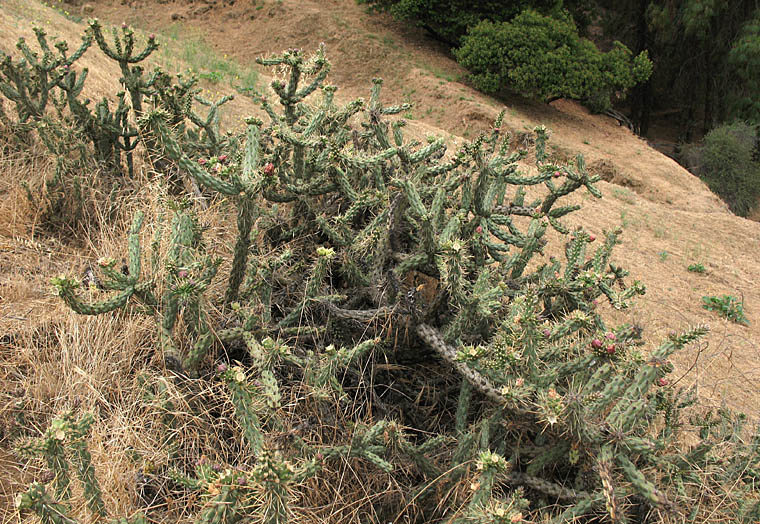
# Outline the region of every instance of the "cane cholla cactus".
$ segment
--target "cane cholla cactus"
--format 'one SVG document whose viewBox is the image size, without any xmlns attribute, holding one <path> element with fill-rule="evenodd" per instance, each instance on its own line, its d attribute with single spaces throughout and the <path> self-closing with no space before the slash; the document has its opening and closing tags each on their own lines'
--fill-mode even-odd
<svg viewBox="0 0 760 524">
<path fill-rule="evenodd" d="M 121 28 L 121 36 L 116 28 L 112 28 L 113 43 L 109 44 L 104 36 L 102 27 L 98 20 L 91 20 L 89 24 L 92 36 L 98 46 L 104 54 L 118 63 L 122 73 L 121 81 L 130 96 L 133 110 L 139 115 L 142 111 L 143 96 L 148 93 L 151 83 L 145 77 L 141 66 L 136 65 L 149 57 L 158 47 L 155 36 L 151 35 L 142 51 L 137 52 L 134 48 L 136 44 L 134 30 L 124 23 Z"/>
<path fill-rule="evenodd" d="M 69 522 L 64 505 L 60 501 L 69 499 L 71 495 L 70 486 L 69 462 L 73 462 L 82 485 L 87 505 L 92 513 L 100 517 L 106 516 L 106 510 L 101 496 L 101 492 L 86 441 L 93 419 L 92 414 L 86 414 L 78 419 L 69 411 L 59 418 L 54 419 L 44 435 L 25 444 L 20 448 L 20 452 L 31 457 L 42 456 L 51 470 L 56 496 L 59 502 L 53 502 L 48 496 L 43 486 L 35 483 L 26 494 L 21 495 L 20 503 L 23 507 L 33 509 L 42 518 L 57 524 Z"/>
<path fill-rule="evenodd" d="M 55 43 L 56 52 L 51 47 L 47 40 L 47 33 L 41 28 L 33 29 L 42 55 L 32 50 L 23 38 L 18 41 L 17 47 L 24 57 L 16 62 L 10 56 L 0 52 L 0 92 L 15 104 L 19 122 L 24 123 L 31 119 L 40 120 L 45 114 L 48 103 L 54 95 L 54 90 L 76 61 L 84 54 L 91 44 L 92 39 L 89 35 L 85 35 L 79 48 L 71 55 L 67 54 L 68 44 L 62 41 Z"/>
<path fill-rule="evenodd" d="M 53 500 L 47 493 L 44 486 L 37 482 L 33 482 L 27 492 L 18 494 L 16 498 L 16 505 L 19 510 L 32 510 L 38 515 L 44 524 L 76 524 L 75 520 L 67 516 L 68 508 L 64 505 Z"/>
<path fill-rule="evenodd" d="M 72 309 L 79 314 L 96 315 L 110 312 L 124 307 L 132 297 L 144 304 L 148 311 L 156 315 L 159 325 L 159 335 L 166 363 L 169 368 L 181 372 L 195 372 L 200 361 L 205 355 L 212 342 L 204 309 L 201 304 L 203 296 L 214 277 L 221 261 L 203 255 L 197 223 L 191 215 L 179 204 L 174 212 L 165 266 L 167 271 L 162 284 L 163 293 L 160 299 L 153 293 L 157 285 L 155 278 L 145 278 L 142 274 L 142 258 L 139 234 L 144 218 L 142 211 L 135 214 L 129 238 L 127 274 L 115 270 L 116 260 L 102 257 L 98 262 L 105 278 L 102 285 L 107 289 L 120 291 L 115 296 L 92 304 L 82 300 L 74 293 L 80 284 L 76 280 L 63 276 L 52 279 L 57 292 Z M 181 353 L 174 341 L 174 330 L 179 313 L 183 308 L 186 312 L 185 319 L 195 339 L 193 346 L 186 356 Z"/>
<path fill-rule="evenodd" d="M 410 141 L 398 114 L 408 107 L 382 103 L 380 81 L 374 81 L 368 98 L 337 106 L 334 86 L 324 85 L 328 65 L 321 50 L 310 59 L 297 49 L 261 61 L 279 69 L 272 87 L 280 106 L 263 97 L 259 100 L 269 122 L 249 118 L 240 148 L 200 159 L 167 108 L 143 111 L 139 124 L 152 142 L 205 192 L 217 194 L 235 206 L 238 237 L 230 252 L 230 271 L 223 299 L 206 292 L 220 265 L 206 256 L 189 206 L 172 213 L 171 230 L 157 235 L 171 237 L 165 260 L 153 249 L 153 275 L 168 274 L 162 283 L 142 275 L 137 218 L 129 242 L 129 273 L 120 275 L 109 260 L 103 263 L 106 286 L 117 292 L 111 299 L 90 304 L 78 299 L 68 279 L 55 281 L 63 298 L 78 312 L 95 314 L 119 308 L 134 297 L 150 308 L 160 320 L 160 335 L 167 362 L 198 373 L 215 342 L 248 350 L 244 363 L 216 362 L 256 466 L 241 486 L 236 472 L 182 485 L 212 488 L 201 521 L 246 519 L 260 509 L 263 520 L 281 522 L 294 516 L 289 501 L 291 484 L 321 473 L 321 460 L 361 460 L 392 476 L 401 462 L 412 463 L 425 481 L 414 485 L 420 497 L 455 492 L 463 479 L 474 484 L 461 501 L 439 500 L 425 508 L 431 521 L 447 513 L 466 522 L 566 521 L 581 518 L 623 520 L 651 509 L 680 517 L 695 499 L 693 478 L 703 479 L 711 466 L 709 434 L 695 449 L 685 450 L 677 437 L 681 397 L 667 394 L 671 354 L 705 334 L 703 326 L 671 337 L 644 358 L 636 328 L 608 326 L 597 309 L 601 301 L 623 310 L 645 288 L 612 260 L 620 230 L 595 235 L 569 221 L 577 206 L 565 204 L 565 197 L 579 190 L 601 197 L 582 156 L 560 166 L 547 157 L 548 130 L 535 128 L 535 165 L 526 168 L 528 152 L 514 152 L 498 118 L 492 131 L 448 154 L 442 140 Z M 391 362 L 443 363 L 451 371 L 459 400 L 438 396 L 455 419 L 433 425 L 414 402 L 398 424 L 367 410 L 366 419 L 335 430 L 342 440 L 316 445 L 296 434 L 275 453 L 270 432 L 286 423 L 282 411 L 308 405 L 346 406 L 345 384 L 378 356 Z M 709 477 L 723 494 L 745 505 L 736 515 L 752 515 L 754 505 L 726 490 L 753 469 L 759 446 L 739 449 L 731 475 Z M 173 340 L 182 309 L 193 349 L 185 357 Z M 547 257 L 550 228 L 567 240 L 561 257 Z M 208 308 L 214 300 L 225 324 L 216 326 Z M 320 93 L 318 104 L 309 103 L 310 95 Z M 378 394 L 362 383 L 367 395 Z"/>
</svg>

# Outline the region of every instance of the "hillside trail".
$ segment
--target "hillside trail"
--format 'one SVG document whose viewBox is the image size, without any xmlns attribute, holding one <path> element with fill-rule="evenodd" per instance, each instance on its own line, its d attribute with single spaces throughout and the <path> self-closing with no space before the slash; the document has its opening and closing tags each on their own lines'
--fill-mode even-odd
<svg viewBox="0 0 760 524">
<path fill-rule="evenodd" d="M 760 223 L 737 217 L 696 177 L 609 117 L 593 115 L 574 101 L 560 100 L 548 106 L 516 97 L 503 101 L 479 93 L 466 84 L 464 73 L 445 48 L 417 29 L 407 27 L 382 14 L 370 14 L 353 0 L 102 0 L 90 3 L 70 2 L 66 9 L 113 24 L 127 23 L 147 32 L 161 33 L 172 30 L 184 37 L 200 38 L 220 56 L 227 56 L 243 64 L 288 48 L 303 48 L 308 54 L 324 42 L 332 67 L 328 80 L 339 87 L 338 97 L 343 100 L 368 96 L 372 77 L 384 78 L 382 97 L 386 103 L 413 102 L 408 128 L 415 137 L 441 136 L 449 140 L 449 150 L 490 128 L 500 111 L 506 110 L 503 128 L 528 146 L 532 128 L 543 123 L 551 132 L 550 153 L 556 161 L 570 160 L 582 152 L 590 171 L 604 177 L 598 186 L 606 197 L 599 201 L 586 194 L 573 197 L 584 209 L 569 216 L 566 223 L 598 234 L 622 226 L 623 240 L 613 257 L 649 290 L 629 311 L 604 310 L 605 317 L 616 323 L 631 322 L 641 326 L 648 349 L 662 342 L 668 335 L 697 324 L 709 324 L 712 332 L 702 341 L 674 357 L 678 387 L 697 386 L 701 402 L 738 408 L 760 420 Z M 13 326 L 12 313 L 25 306 L 13 300 L 48 304 L 47 272 L 62 263 L 43 263 L 31 291 L 0 301 L 0 329 Z M 702 296 L 726 294 L 742 298 L 750 326 L 738 326 L 702 308 Z M 0 46 L 10 49 L 19 35 L 32 33 L 29 27 L 15 26 L 7 12 L 37 3 L 10 0 L 6 8 L 0 6 Z M 72 41 L 85 28 L 60 16 L 53 21 L 57 34 Z M 9 252 L 21 257 L 24 249 L 5 229 L 1 222 L 3 242 L 10 245 Z M 252 109 L 237 100 L 224 117 L 234 120 Z M 261 69 L 258 89 L 266 89 L 271 72 Z M 688 272 L 688 264 L 703 263 L 705 274 Z M 0 267 L 2 281 L 13 288 L 6 267 Z M 41 10 L 34 17 L 57 17 Z"/>
</svg>

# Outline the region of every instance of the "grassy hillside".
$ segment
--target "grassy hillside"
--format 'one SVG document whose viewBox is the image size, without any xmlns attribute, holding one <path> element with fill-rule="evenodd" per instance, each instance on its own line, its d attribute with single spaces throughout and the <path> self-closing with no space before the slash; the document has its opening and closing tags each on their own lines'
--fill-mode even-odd
<svg viewBox="0 0 760 524">
<path fill-rule="evenodd" d="M 574 102 L 558 101 L 547 107 L 519 99 L 503 103 L 480 94 L 458 79 L 464 72 L 430 40 L 382 16 L 368 15 L 351 0 L 290 0 L 201 4 L 194 2 L 108 1 L 76 6 L 54 1 L 54 9 L 37 2 L 7 0 L 0 8 L 0 49 L 11 53 L 19 36 L 33 41 L 31 26 L 36 24 L 74 44 L 85 29 L 78 17 L 98 16 L 106 24 L 127 23 L 167 44 L 154 63 L 176 70 L 192 69 L 203 77 L 204 94 L 216 98 L 246 84 L 267 91 L 272 72 L 253 66 L 254 58 L 295 47 L 312 50 L 324 41 L 333 68 L 328 80 L 339 86 L 339 101 L 368 96 L 372 77 L 384 77 L 383 101 L 414 103 L 406 117 L 411 137 L 442 136 L 450 149 L 490 129 L 500 110 L 507 109 L 502 127 L 527 149 L 533 148 L 530 130 L 543 123 L 552 133 L 550 157 L 560 163 L 582 152 L 592 174 L 600 174 L 603 200 L 572 196 L 584 208 L 567 218 L 570 228 L 581 225 L 601 238 L 603 231 L 622 227 L 622 242 L 613 255 L 649 290 L 631 310 L 620 312 L 606 306 L 601 313 L 612 322 L 631 322 L 640 327 L 649 350 L 671 333 L 698 324 L 710 324 L 711 332 L 703 341 L 675 355 L 675 385 L 695 387 L 702 404 L 742 409 L 752 421 L 760 421 L 760 304 L 760 224 L 737 217 L 695 177 L 611 119 L 592 115 Z M 55 166 L 43 150 L 0 149 L 0 514 L 1 522 L 16 521 L 10 500 L 23 484 L 38 473 L 12 455 L 14 415 L 21 405 L 34 426 L 42 432 L 54 413 L 84 405 L 103 416 L 94 426 L 91 449 L 110 512 L 116 515 L 134 511 L 134 453 L 150 464 L 165 461 L 150 439 L 161 439 L 144 407 L 144 391 L 135 386 L 135 371 L 155 368 L 155 329 L 151 322 L 122 315 L 88 318 L 76 316 L 51 292 L 50 278 L 60 274 L 80 275 L 101 256 L 121 257 L 134 210 L 145 209 L 149 217 L 157 216 L 164 190 L 147 163 L 140 164 L 133 196 L 105 221 L 97 215 L 107 211 L 96 206 L 91 209 L 97 230 L 48 232 L 40 227 L 38 209 L 30 205 L 20 180 L 37 189 Z M 353 522 L 371 506 L 399 497 L 402 486 L 384 486 L 379 476 L 362 485 L 366 473 L 346 466 L 333 472 L 342 485 L 306 485 L 312 521 Z M 163 384 L 188 444 L 216 448 L 219 455 L 234 452 L 230 436 L 209 432 L 215 416 L 232 417 L 229 406 L 216 406 L 197 419 L 195 402 L 206 392 L 188 392 L 153 375 L 154 384 Z M 119 69 L 95 52 L 82 59 L 91 72 L 87 85 L 93 100 L 117 90 Z M 199 219 L 227 256 L 234 242 L 235 219 L 214 204 Z M 736 324 L 702 308 L 702 297 L 726 295 L 742 298 L 749 325 Z M 223 110 L 223 123 L 231 129 L 259 109 L 240 94 Z M 315 412 L 315 420 L 300 423 L 330 426 L 332 414 Z M 157 501 L 179 515 L 185 501 Z M 704 272 L 688 271 L 688 265 L 702 264 Z"/>
</svg>

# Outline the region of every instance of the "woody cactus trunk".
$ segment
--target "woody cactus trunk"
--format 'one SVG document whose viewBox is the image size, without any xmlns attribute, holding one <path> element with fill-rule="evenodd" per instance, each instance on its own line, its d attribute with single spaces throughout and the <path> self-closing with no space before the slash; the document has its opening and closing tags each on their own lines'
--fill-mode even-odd
<svg viewBox="0 0 760 524">
<path fill-rule="evenodd" d="M 383 104 L 380 79 L 373 82 L 369 99 L 337 105 L 334 86 L 324 84 L 330 65 L 321 50 L 308 59 L 299 49 L 260 62 L 286 74 L 271 84 L 276 99 L 258 98 L 268 122 L 250 117 L 241 145 L 213 158 L 198 158 L 171 126 L 171 114 L 161 108 L 145 109 L 139 123 L 145 136 L 203 189 L 235 204 L 238 233 L 224 295 L 212 296 L 208 290 L 220 264 L 203 254 L 202 233 L 193 224 L 191 208 L 175 208 L 171 234 L 156 226 L 156 244 L 169 237 L 168 259 L 153 256 L 152 276 L 141 270 L 140 215 L 135 218 L 130 239 L 127 275 L 114 270 L 112 260 L 102 261 L 108 287 L 120 293 L 90 305 L 75 295 L 76 282 L 64 277 L 54 280 L 63 298 L 80 314 L 99 314 L 140 301 L 156 316 L 166 365 L 180 376 L 196 376 L 213 365 L 228 385 L 250 451 L 261 460 L 254 471 L 214 473 L 201 463 L 195 479 L 178 475 L 184 485 L 203 490 L 209 479 L 226 487 L 209 494 L 228 504 L 200 512 L 200 521 L 240 520 L 248 507 L 242 483 L 259 482 L 267 496 L 253 504 L 268 522 L 287 522 L 292 516 L 288 486 L 320 473 L 321 464 L 338 456 L 366 461 L 385 471 L 413 467 L 418 472 L 408 498 L 382 515 L 396 519 L 413 504 L 425 521 L 482 522 L 571 521 L 582 516 L 622 523 L 655 514 L 695 518 L 702 509 L 693 497 L 699 481 L 721 486 L 747 482 L 748 468 L 707 474 L 716 461 L 714 455 L 682 446 L 678 440 L 679 410 L 688 403 L 668 386 L 669 355 L 706 333 L 702 327 L 671 337 L 654 351 L 640 351 L 639 330 L 627 325 L 608 327 L 596 310 L 603 300 L 620 310 L 645 289 L 610 258 L 621 231 L 608 231 L 600 238 L 564 222 L 579 207 L 562 201 L 578 189 L 602 197 L 581 156 L 566 165 L 555 164 L 547 157 L 547 129 L 535 128 L 534 168 L 525 168 L 528 152 L 514 149 L 498 118 L 492 130 L 450 154 L 441 138 L 419 142 L 405 137 L 405 121 L 396 116 L 410 106 Z M 366 414 L 374 423 L 357 431 L 350 445 L 312 442 L 297 437 L 275 452 L 267 431 L 281 423 L 281 392 L 296 387 L 306 387 L 308 398 L 340 407 L 349 370 L 361 375 L 375 359 L 419 370 L 420 388 L 430 367 L 449 369 L 447 381 L 457 394 L 437 393 L 440 408 L 456 415 L 433 422 L 418 407 L 382 387 L 382 374 L 360 383 L 371 403 Z M 183 354 L 172 330 L 181 307 L 192 320 L 190 354 Z M 564 260 L 545 255 L 550 229 L 564 237 Z M 248 352 L 246 363 L 226 363 L 221 348 L 242 344 Z M 743 492 L 730 495 L 744 514 L 757 510 Z M 714 446 L 713 426 L 706 422 L 702 446 Z M 460 483 L 472 487 L 465 495 L 442 497 Z M 741 456 L 757 458 L 754 447 Z M 224 319 L 210 313 L 212 303 Z"/>
</svg>

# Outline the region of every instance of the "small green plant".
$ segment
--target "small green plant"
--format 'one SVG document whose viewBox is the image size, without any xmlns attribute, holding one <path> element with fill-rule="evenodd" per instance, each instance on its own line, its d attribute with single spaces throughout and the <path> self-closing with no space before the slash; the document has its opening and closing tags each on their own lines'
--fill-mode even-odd
<svg viewBox="0 0 760 524">
<path fill-rule="evenodd" d="M 712 311 L 716 311 L 724 317 L 734 322 L 749 325 L 749 322 L 744 314 L 743 305 L 743 300 L 739 300 L 738 298 L 730 295 L 722 295 L 721 297 L 713 296 L 702 296 L 703 303 L 703 308 Z"/>
<path fill-rule="evenodd" d="M 669 256 L 669 253 L 666 251 L 662 251 L 658 253 L 658 257 L 659 256 L 661 262 L 665 262 Z"/>
<path fill-rule="evenodd" d="M 215 85 L 224 83 L 236 89 L 255 89 L 258 81 L 258 74 L 253 67 L 244 67 L 226 55 L 220 55 L 201 37 L 186 37 L 187 28 L 180 24 L 174 24 L 160 34 L 167 43 L 159 54 L 158 62 L 165 68 L 177 70 L 180 66 L 189 68 L 191 74 L 196 74 L 199 78 Z"/>
<path fill-rule="evenodd" d="M 701 263 L 693 263 L 688 266 L 687 269 L 690 272 L 699 273 L 701 274 L 706 272 L 706 270 L 705 266 Z"/>
<path fill-rule="evenodd" d="M 634 195 L 629 189 L 621 187 L 614 187 L 612 190 L 612 195 L 616 198 L 628 204 L 635 204 L 636 200 Z"/>
</svg>

